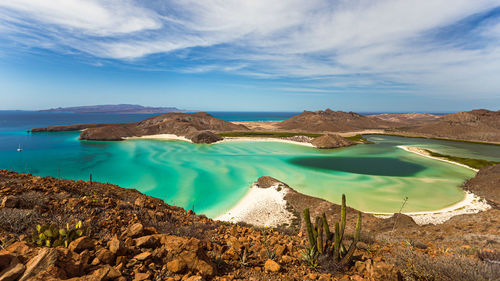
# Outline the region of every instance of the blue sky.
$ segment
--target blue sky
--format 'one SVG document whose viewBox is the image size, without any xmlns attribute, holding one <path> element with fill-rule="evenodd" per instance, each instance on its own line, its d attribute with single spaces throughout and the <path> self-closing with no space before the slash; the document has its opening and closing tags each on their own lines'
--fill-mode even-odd
<svg viewBox="0 0 500 281">
<path fill-rule="evenodd" d="M 9 0 L 0 2 L 0 109 L 39 109 L 63 106 L 127 103 L 201 110 L 296 111 L 328 108 L 366 112 L 447 112 L 477 108 L 500 109 L 500 1 L 466 0 L 411 1 L 407 0 L 276 1 L 186 0 L 157 1 L 59 0 Z"/>
</svg>

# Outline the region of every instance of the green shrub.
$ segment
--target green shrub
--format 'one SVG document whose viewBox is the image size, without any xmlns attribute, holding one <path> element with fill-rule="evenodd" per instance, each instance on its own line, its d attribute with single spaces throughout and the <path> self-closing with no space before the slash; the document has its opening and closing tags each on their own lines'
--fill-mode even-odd
<svg viewBox="0 0 500 281">
<path fill-rule="evenodd" d="M 56 247 L 61 246 L 68 247 L 71 242 L 83 236 L 88 234 L 88 228 L 84 227 L 80 220 L 74 227 L 70 227 L 67 223 L 65 228 L 61 228 L 54 224 L 36 225 L 36 231 L 33 235 L 32 240 L 35 244 L 39 246 L 52 247 Z"/>
</svg>

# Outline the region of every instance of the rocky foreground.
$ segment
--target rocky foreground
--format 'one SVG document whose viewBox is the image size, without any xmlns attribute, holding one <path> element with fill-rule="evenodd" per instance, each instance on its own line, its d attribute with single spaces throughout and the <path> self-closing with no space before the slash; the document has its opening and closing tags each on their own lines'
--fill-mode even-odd
<svg viewBox="0 0 500 281">
<path fill-rule="evenodd" d="M 315 267 L 305 260 L 303 254 L 308 244 L 300 214 L 302 208 L 310 208 L 312 217 L 325 212 L 330 222 L 339 220 L 340 207 L 327 201 L 294 192 L 287 194 L 288 207 L 297 217 L 291 225 L 272 229 L 218 222 L 178 207 L 171 206 L 158 199 L 144 195 L 134 189 L 126 189 L 110 184 L 39 177 L 2 170 L 0 176 L 0 280 L 239 280 L 497 280 L 500 275 L 500 211 L 496 208 L 478 214 L 458 216 L 441 225 L 418 226 L 409 217 L 402 215 L 383 220 L 364 213 L 362 234 L 353 262 L 344 267 L 339 267 L 330 259 L 321 257 Z M 66 246 L 46 247 L 37 245 L 32 238 L 33 233 L 38 234 L 36 225 L 54 224 L 63 228 L 68 224 L 71 228 L 81 220 L 85 232 Z M 488 170 L 465 184 L 470 189 L 481 191 L 486 183 L 499 183 L 500 174 Z M 348 208 L 346 240 L 352 239 L 355 211 Z M 498 184 L 496 190 L 488 189 L 481 195 L 488 199 L 491 194 L 498 194 Z M 259 182 L 264 187 L 275 182 L 273 178 L 263 178 Z"/>
</svg>

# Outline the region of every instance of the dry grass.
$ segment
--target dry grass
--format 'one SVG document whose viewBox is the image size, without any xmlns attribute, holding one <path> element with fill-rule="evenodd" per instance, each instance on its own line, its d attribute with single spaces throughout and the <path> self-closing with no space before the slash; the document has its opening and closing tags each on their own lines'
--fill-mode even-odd
<svg viewBox="0 0 500 281">
<path fill-rule="evenodd" d="M 401 268 L 404 280 L 424 280 L 428 281 L 441 280 L 445 281 L 476 280 L 499 280 L 500 272 L 500 264 L 490 263 L 473 258 L 455 255 L 435 257 L 431 257 L 427 255 L 419 253 L 409 249 L 397 249 L 392 257 L 395 261 L 395 264 Z"/>
</svg>

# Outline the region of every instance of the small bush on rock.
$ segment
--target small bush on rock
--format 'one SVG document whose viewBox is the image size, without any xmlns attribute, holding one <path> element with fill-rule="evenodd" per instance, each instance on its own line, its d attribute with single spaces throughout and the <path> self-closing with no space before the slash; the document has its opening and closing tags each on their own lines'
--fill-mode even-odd
<svg viewBox="0 0 500 281">
<path fill-rule="evenodd" d="M 61 246 L 68 247 L 71 242 L 83 236 L 88 234 L 88 228 L 84 227 L 80 220 L 74 227 L 70 227 L 70 225 L 66 223 L 66 228 L 61 228 L 54 224 L 36 225 L 36 231 L 33 235 L 32 240 L 35 244 L 39 246 L 52 247 L 56 247 Z"/>
</svg>

